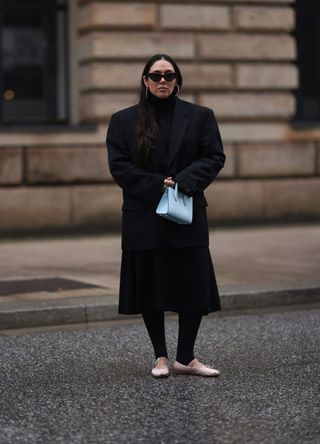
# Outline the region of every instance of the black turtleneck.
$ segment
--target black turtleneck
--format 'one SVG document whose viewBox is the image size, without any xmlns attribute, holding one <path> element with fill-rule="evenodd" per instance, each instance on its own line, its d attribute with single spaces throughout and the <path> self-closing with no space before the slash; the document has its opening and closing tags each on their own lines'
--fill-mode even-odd
<svg viewBox="0 0 320 444">
<path fill-rule="evenodd" d="M 157 142 L 157 149 L 164 151 L 166 154 L 169 150 L 169 146 L 173 114 L 176 100 L 175 94 L 171 94 L 167 99 L 161 99 L 153 95 L 149 91 L 148 99 L 154 110 L 158 127 Z"/>
</svg>

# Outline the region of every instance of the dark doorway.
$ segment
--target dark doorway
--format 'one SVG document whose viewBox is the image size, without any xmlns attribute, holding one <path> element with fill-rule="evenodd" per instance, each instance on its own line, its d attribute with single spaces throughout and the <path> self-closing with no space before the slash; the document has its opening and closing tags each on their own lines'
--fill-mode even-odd
<svg viewBox="0 0 320 444">
<path fill-rule="evenodd" d="M 296 0 L 295 4 L 296 16 L 296 26 L 295 35 L 297 43 L 297 49 L 298 55 L 297 60 L 299 72 L 299 87 L 296 92 L 297 106 L 295 121 L 319 125 L 320 121 L 320 0 Z"/>
<path fill-rule="evenodd" d="M 67 122 L 68 115 L 67 90 L 67 9 L 66 0 L 2 0 L 0 10 L 0 81 L 1 95 L 0 118 L 1 124 L 30 123 L 37 124 L 44 123 Z"/>
</svg>

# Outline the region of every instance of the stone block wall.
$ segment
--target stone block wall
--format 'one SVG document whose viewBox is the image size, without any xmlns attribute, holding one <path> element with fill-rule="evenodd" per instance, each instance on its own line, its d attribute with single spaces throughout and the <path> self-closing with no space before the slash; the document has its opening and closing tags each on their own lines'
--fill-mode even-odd
<svg viewBox="0 0 320 444">
<path fill-rule="evenodd" d="M 81 119 L 85 121 L 105 121 L 115 111 L 136 101 L 140 74 L 145 61 L 152 53 L 165 52 L 175 57 L 180 64 L 184 79 L 183 93 L 196 102 L 213 108 L 219 120 L 262 121 L 273 119 L 277 121 L 288 121 L 296 111 L 292 90 L 297 86 L 298 76 L 294 62 L 296 55 L 294 37 L 290 34 L 294 27 L 294 13 L 289 1 L 256 2 L 250 7 L 247 2 L 225 0 L 218 2 L 168 2 L 163 1 L 139 3 L 131 2 L 108 2 L 82 1 L 79 16 L 80 45 L 79 49 L 81 98 Z"/>
<path fill-rule="evenodd" d="M 298 86 L 299 77 L 296 63 L 296 43 L 293 33 L 295 22 L 292 0 L 207 0 L 105 1 L 79 0 L 77 15 L 71 24 L 77 29 L 77 39 L 71 51 L 76 51 L 78 60 L 78 88 L 80 123 L 93 124 L 93 129 L 42 132 L 20 131 L 16 133 L 2 131 L 0 143 L 0 231 L 67 228 L 98 225 L 106 228 L 120 224 L 121 191 L 114 183 L 108 170 L 104 141 L 108 121 L 112 113 L 137 101 L 140 75 L 145 62 L 154 53 L 163 52 L 172 55 L 178 62 L 184 78 L 182 98 L 210 107 L 215 111 L 224 141 L 227 160 L 225 167 L 218 179 L 206 191 L 209 204 L 208 213 L 211 223 L 227 223 L 305 219 L 320 219 L 320 128 L 295 130 L 290 123 L 295 111 L 294 89 Z"/>
</svg>

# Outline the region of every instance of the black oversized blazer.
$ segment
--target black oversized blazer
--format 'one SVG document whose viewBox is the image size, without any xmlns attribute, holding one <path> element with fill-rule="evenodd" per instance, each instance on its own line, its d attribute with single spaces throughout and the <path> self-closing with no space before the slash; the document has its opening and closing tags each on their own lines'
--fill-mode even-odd
<svg viewBox="0 0 320 444">
<path fill-rule="evenodd" d="M 113 178 L 123 191 L 122 222 L 122 248 L 129 251 L 166 248 L 208 246 L 208 231 L 206 211 L 207 204 L 203 191 L 215 178 L 224 165 L 225 157 L 218 127 L 213 112 L 208 108 L 184 101 L 177 98 L 174 110 L 169 150 L 164 152 L 158 143 L 152 147 L 147 169 L 139 168 L 134 161 L 137 148 L 136 129 L 138 106 L 136 105 L 113 114 L 110 121 L 107 134 L 107 143 L 109 166 Z M 180 225 L 158 216 L 155 211 L 163 191 L 163 180 L 171 175 L 178 184 L 179 188 L 187 194 L 193 197 L 194 206 L 193 221 L 191 225 Z"/>
</svg>

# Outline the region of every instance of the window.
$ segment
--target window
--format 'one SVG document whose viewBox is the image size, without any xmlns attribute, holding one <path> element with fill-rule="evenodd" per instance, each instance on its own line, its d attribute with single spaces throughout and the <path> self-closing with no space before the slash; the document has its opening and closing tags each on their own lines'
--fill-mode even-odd
<svg viewBox="0 0 320 444">
<path fill-rule="evenodd" d="M 11 0 L 9 1 L 1 1 L 0 16 L 0 84 L 1 95 L 0 116 L 1 124 L 31 123 L 35 124 L 48 123 L 62 123 L 67 122 L 67 18 L 67 8 L 65 0 Z"/>
<path fill-rule="evenodd" d="M 296 12 L 296 29 L 295 33 L 297 44 L 298 57 L 297 61 L 299 70 L 299 87 L 296 92 L 297 106 L 295 121 L 312 123 L 316 121 L 319 125 L 320 117 L 320 0 L 296 0 L 295 6 Z"/>
</svg>

